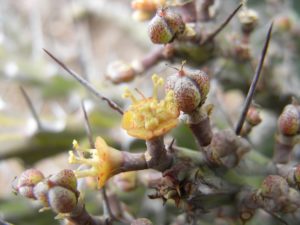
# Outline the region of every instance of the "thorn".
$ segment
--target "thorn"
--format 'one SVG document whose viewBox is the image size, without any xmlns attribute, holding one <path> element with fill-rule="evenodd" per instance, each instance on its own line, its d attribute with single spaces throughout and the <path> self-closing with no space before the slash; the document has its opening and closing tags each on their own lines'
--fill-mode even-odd
<svg viewBox="0 0 300 225">
<path fill-rule="evenodd" d="M 204 40 L 200 42 L 200 45 L 204 45 L 206 44 L 215 38 L 227 25 L 239 10 L 243 5 L 242 2 L 228 17 L 216 30 L 211 33 L 205 38 L 204 39 Z"/>
<path fill-rule="evenodd" d="M 28 106 L 35 121 L 37 125 L 39 130 L 42 130 L 42 124 L 35 108 L 34 107 L 32 102 L 30 98 L 23 87 L 21 86 L 19 86 L 21 92 Z"/>
<path fill-rule="evenodd" d="M 81 101 L 82 112 L 83 110 L 85 124 L 86 130 L 88 137 L 90 146 L 92 149 L 95 148 L 94 140 L 93 139 L 93 135 L 89 120 L 85 107 L 84 102 L 84 100 Z M 101 192 L 103 200 L 103 204 L 104 214 L 108 215 L 107 216 L 107 221 L 112 221 L 110 220 L 115 219 L 114 215 L 112 213 L 108 198 L 106 192 L 106 188 L 104 187 L 106 186 L 102 187 Z M 109 224 L 108 222 L 107 224 Z"/>
<path fill-rule="evenodd" d="M 175 142 L 175 138 L 174 137 L 168 146 L 167 145 L 167 150 L 171 152 L 173 152 L 173 146 Z"/>
<path fill-rule="evenodd" d="M 123 115 L 123 111 L 115 102 L 104 96 L 99 92 L 88 82 L 75 72 L 67 67 L 67 66 L 50 53 L 50 52 L 45 49 L 43 49 L 49 56 L 65 70 L 73 77 L 82 85 L 95 95 L 97 97 L 101 100 L 107 102 L 110 107 L 121 114 L 122 115 Z"/>
<path fill-rule="evenodd" d="M 264 45 L 259 62 L 258 66 L 257 67 L 250 87 L 246 98 L 240 118 L 239 118 L 237 126 L 235 132 L 238 136 L 240 134 L 244 122 L 249 108 L 253 97 L 255 92 L 256 87 L 260 76 L 264 61 L 268 48 L 271 37 L 273 22 L 272 22 L 268 30 L 267 36 L 265 41 Z"/>
<path fill-rule="evenodd" d="M 82 110 L 84 115 L 84 119 L 86 131 L 88 136 L 89 143 L 91 148 L 94 149 L 95 147 L 94 141 L 93 139 L 93 135 L 89 120 L 85 107 L 84 102 L 84 100 L 82 100 L 81 103 Z"/>
</svg>

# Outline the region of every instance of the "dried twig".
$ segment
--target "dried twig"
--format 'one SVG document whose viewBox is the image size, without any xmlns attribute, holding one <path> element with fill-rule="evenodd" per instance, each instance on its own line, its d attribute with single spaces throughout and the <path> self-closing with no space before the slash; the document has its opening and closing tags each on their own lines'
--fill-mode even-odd
<svg viewBox="0 0 300 225">
<path fill-rule="evenodd" d="M 122 116 L 123 112 L 123 111 L 115 102 L 104 96 L 100 93 L 88 82 L 75 72 L 70 69 L 63 63 L 54 56 L 48 51 L 46 49 L 42 49 L 55 61 L 72 76 L 82 85 L 95 95 L 97 97 L 102 100 L 107 102 L 110 107 L 121 114 Z"/>
<path fill-rule="evenodd" d="M 211 41 L 222 31 L 235 15 L 243 5 L 244 4 L 240 4 L 228 17 L 217 29 L 210 34 L 204 39 L 200 42 L 200 45 L 204 45 Z"/>
<path fill-rule="evenodd" d="M 260 76 L 264 61 L 267 51 L 271 37 L 272 28 L 273 26 L 273 22 L 272 22 L 268 30 L 267 36 L 265 41 L 264 45 L 259 62 L 259 63 L 256 69 L 253 79 L 246 98 L 244 106 L 235 131 L 237 135 L 239 135 L 242 129 L 243 124 L 244 122 L 249 108 L 253 97 L 255 92 L 256 87 Z"/>
<path fill-rule="evenodd" d="M 35 108 L 34 107 L 34 106 L 30 98 L 23 87 L 21 86 L 19 86 L 21 92 L 24 98 L 25 99 L 28 106 L 37 125 L 39 130 L 42 130 L 43 129 L 41 121 Z"/>
</svg>

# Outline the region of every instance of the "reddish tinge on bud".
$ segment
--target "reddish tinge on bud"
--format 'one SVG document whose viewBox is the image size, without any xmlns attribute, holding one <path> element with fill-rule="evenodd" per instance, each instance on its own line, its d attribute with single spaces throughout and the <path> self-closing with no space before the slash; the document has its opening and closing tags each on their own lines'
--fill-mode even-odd
<svg viewBox="0 0 300 225">
<path fill-rule="evenodd" d="M 289 191 L 289 186 L 287 182 L 283 177 L 276 175 L 268 175 L 264 180 L 261 185 L 260 192 L 261 190 L 261 195 L 265 197 L 275 198 L 279 198 L 281 196 L 287 195 Z"/>
<path fill-rule="evenodd" d="M 176 36 L 183 33 L 185 28 L 185 25 L 180 15 L 176 13 L 172 10 L 168 8 L 163 8 L 158 10 L 156 14 L 152 19 L 149 24 L 148 29 L 148 33 L 152 42 L 156 44 L 166 44 L 173 41 Z"/>
<path fill-rule="evenodd" d="M 44 175 L 39 170 L 35 169 L 28 169 L 22 173 L 18 180 L 18 183 L 16 189 L 18 193 L 25 197 L 35 199 L 35 197 L 33 191 L 34 186 L 39 182 L 44 179 Z"/>
<path fill-rule="evenodd" d="M 207 95 L 209 91 L 209 76 L 204 72 L 200 70 L 196 70 L 186 69 L 181 68 L 178 73 L 172 75 L 167 78 L 167 81 L 165 86 L 166 90 L 173 90 L 176 102 L 180 110 L 186 113 L 190 113 L 194 111 L 198 106 L 204 104 Z"/>
<path fill-rule="evenodd" d="M 54 211 L 58 213 L 69 213 L 74 209 L 77 204 L 77 197 L 75 193 L 63 187 L 57 186 L 52 188 L 51 188 L 48 193 L 49 204 Z"/>
<path fill-rule="evenodd" d="M 65 169 L 56 174 L 51 176 L 49 179 L 48 183 L 52 186 L 60 186 L 70 190 L 70 191 L 77 192 L 77 180 L 75 175 L 73 171 L 69 169 Z"/>
<path fill-rule="evenodd" d="M 278 120 L 278 128 L 280 133 L 287 136 L 292 136 L 296 135 L 299 131 L 300 125 L 300 113 L 297 107 L 298 106 L 292 105 L 294 104 L 290 104 L 285 107 Z"/>
</svg>

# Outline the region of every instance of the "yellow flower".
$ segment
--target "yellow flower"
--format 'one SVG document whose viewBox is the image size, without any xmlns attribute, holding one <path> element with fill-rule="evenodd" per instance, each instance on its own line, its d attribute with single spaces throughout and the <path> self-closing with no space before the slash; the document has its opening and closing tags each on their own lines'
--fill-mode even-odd
<svg viewBox="0 0 300 225">
<path fill-rule="evenodd" d="M 77 178 L 88 177 L 88 176 L 97 177 L 98 181 L 98 188 L 101 188 L 111 176 L 115 175 L 119 170 L 122 163 L 122 156 L 121 152 L 107 145 L 105 141 L 101 137 L 97 137 L 95 144 L 96 149 L 80 149 L 79 145 L 78 145 L 77 141 L 73 140 L 73 148 L 78 151 L 81 151 L 90 153 L 90 158 L 86 158 L 81 156 L 75 156 L 73 151 L 69 151 L 69 163 L 74 164 L 81 164 L 90 166 L 92 168 L 81 170 L 75 170 L 75 174 Z"/>
<path fill-rule="evenodd" d="M 129 90 L 126 90 L 123 96 L 131 99 L 133 103 L 129 108 L 124 114 L 122 120 L 122 127 L 126 130 L 128 134 L 134 137 L 147 140 L 163 135 L 176 126 L 178 121 L 179 111 L 176 104 L 174 100 L 174 92 L 171 90 L 166 93 L 166 98 L 158 102 L 157 95 L 157 91 L 158 87 L 163 85 L 163 79 L 154 74 L 152 77 L 152 80 L 154 85 L 153 96 L 148 98 L 143 97 L 141 100 L 137 100 Z"/>
</svg>

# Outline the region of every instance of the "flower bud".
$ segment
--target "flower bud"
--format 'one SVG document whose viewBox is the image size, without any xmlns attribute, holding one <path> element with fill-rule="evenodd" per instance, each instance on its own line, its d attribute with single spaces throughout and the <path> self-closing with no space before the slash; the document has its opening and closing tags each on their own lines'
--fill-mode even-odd
<svg viewBox="0 0 300 225">
<path fill-rule="evenodd" d="M 260 118 L 259 112 L 256 107 L 252 107 L 254 106 L 250 107 L 248 111 L 246 116 L 246 120 L 250 125 L 254 126 L 258 125 L 261 121 L 261 116 Z"/>
<path fill-rule="evenodd" d="M 129 64 L 127 64 L 121 61 L 117 61 L 110 63 L 107 68 L 107 78 L 113 82 L 114 83 L 118 84 L 118 83 L 131 81 L 134 77 L 135 76 L 135 72 L 131 65 Z"/>
<path fill-rule="evenodd" d="M 299 133 L 300 123 L 300 113 L 295 105 L 290 104 L 285 107 L 278 120 L 278 128 L 281 134 L 288 136 L 293 136 L 297 134 L 298 131 Z"/>
<path fill-rule="evenodd" d="M 48 197 L 49 187 L 47 181 L 43 181 L 45 182 L 39 182 L 34 188 L 34 193 L 35 199 L 39 200 L 45 207 L 49 206 Z"/>
<path fill-rule="evenodd" d="M 135 220 L 130 224 L 133 225 L 153 225 L 153 223 L 149 220 L 145 218 L 139 218 Z"/>
<path fill-rule="evenodd" d="M 76 192 L 77 190 L 77 180 L 75 175 L 73 171 L 68 169 L 65 169 L 56 174 L 51 176 L 49 179 L 49 183 L 54 186 L 60 186 L 65 188 L 71 191 Z"/>
<path fill-rule="evenodd" d="M 287 182 L 283 177 L 276 175 L 270 175 L 266 177 L 263 182 L 260 189 L 261 191 L 261 195 L 265 197 L 275 198 L 274 199 L 281 197 L 279 196 L 284 196 L 288 194 L 289 190 L 289 186 Z"/>
<path fill-rule="evenodd" d="M 257 25 L 258 21 L 258 15 L 256 11 L 251 9 L 243 9 L 238 15 L 238 17 L 242 26 L 242 30 L 243 32 L 248 34 L 252 32 Z"/>
<path fill-rule="evenodd" d="M 50 189 L 48 194 L 49 204 L 54 211 L 58 213 L 70 213 L 74 208 L 77 204 L 77 197 L 75 193 L 74 192 L 62 187 L 58 186 L 57 186 Z"/>
<path fill-rule="evenodd" d="M 198 106 L 204 104 L 207 95 L 209 90 L 209 78 L 207 74 L 202 71 L 198 70 L 188 70 L 181 68 L 177 74 L 167 77 L 167 81 L 165 86 L 166 90 L 173 90 L 174 92 L 175 100 L 180 110 L 186 113 L 190 113 L 194 111 Z"/>
<path fill-rule="evenodd" d="M 175 100 L 178 106 L 179 110 L 188 113 L 194 111 L 200 103 L 201 99 L 201 95 L 199 90 L 195 84 L 194 81 L 187 77 L 180 77 L 176 82 L 174 88 L 174 92 Z"/>
<path fill-rule="evenodd" d="M 152 19 L 149 24 L 148 29 L 148 33 L 152 42 L 156 44 L 166 44 L 173 41 L 176 36 L 176 35 L 184 33 L 185 25 L 180 15 L 174 12 L 168 8 L 164 8 L 159 10 L 158 10 L 156 14 Z"/>
<path fill-rule="evenodd" d="M 16 188 L 18 193 L 25 197 L 30 198 L 35 198 L 33 191 L 34 186 L 39 182 L 44 179 L 44 175 L 38 170 L 34 169 L 28 169 L 22 173 L 18 180 L 17 188 Z"/>
</svg>

